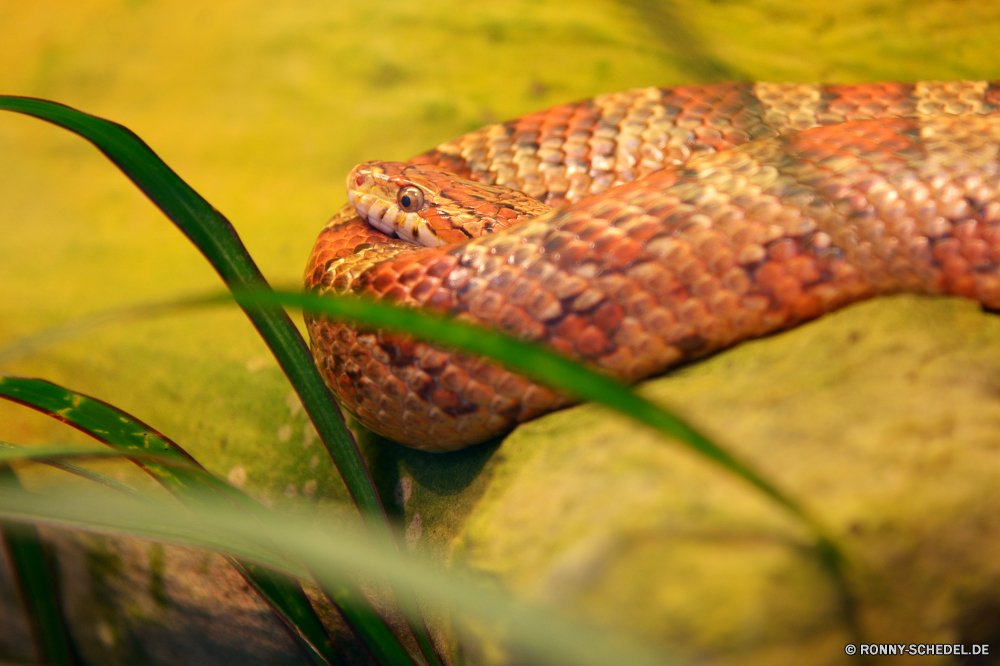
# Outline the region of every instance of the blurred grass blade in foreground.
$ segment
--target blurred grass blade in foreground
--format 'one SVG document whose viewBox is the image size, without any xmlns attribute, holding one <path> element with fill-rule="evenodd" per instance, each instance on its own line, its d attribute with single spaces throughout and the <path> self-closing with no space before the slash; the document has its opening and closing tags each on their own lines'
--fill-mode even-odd
<svg viewBox="0 0 1000 666">
<path fill-rule="evenodd" d="M 810 528 L 827 563 L 837 571 L 844 561 L 839 548 L 824 526 L 796 501 L 757 473 L 748 465 L 677 416 L 647 400 L 619 382 L 536 344 L 519 340 L 503 333 L 442 316 L 357 297 L 341 296 L 335 298 L 310 294 L 267 291 L 246 292 L 236 291 L 233 296 L 245 307 L 272 305 L 295 307 L 347 321 L 411 334 L 419 338 L 497 360 L 507 367 L 553 389 L 587 401 L 600 403 L 655 429 L 746 481 L 787 509 Z M 230 296 L 217 296 L 219 302 L 227 301 Z"/>
<path fill-rule="evenodd" d="M 79 664 L 62 611 L 57 585 L 57 579 L 51 567 L 51 558 L 40 538 L 37 527 L 32 524 L 18 524 L 0 520 L 0 544 L 6 551 L 24 605 L 36 652 L 42 663 L 63 666 Z M 20 483 L 10 466 L 0 465 L 0 487 L 21 490 Z"/>
<path fill-rule="evenodd" d="M 241 518 L 241 512 L 214 493 L 205 495 L 197 512 L 178 511 L 166 501 L 152 498 L 139 502 L 79 493 L 41 496 L 10 488 L 0 488 L 0 519 L 41 524 L 215 550 L 245 561 L 263 561 L 289 574 L 296 574 L 296 562 L 303 562 L 324 590 L 331 591 L 346 581 L 385 575 L 395 587 L 414 591 L 429 608 L 448 609 L 454 621 L 472 618 L 503 639 L 519 658 L 518 663 L 600 666 L 619 663 L 642 666 L 676 663 L 668 657 L 602 631 L 570 621 L 553 612 L 517 603 L 501 592 L 482 588 L 412 556 L 405 558 L 365 531 L 341 525 L 331 532 L 328 515 L 275 513 L 251 524 Z M 285 557 L 274 557 L 279 550 Z"/>
<path fill-rule="evenodd" d="M 135 134 L 123 126 L 47 100 L 0 95 L 0 108 L 25 114 L 54 124 L 77 134 L 92 143 L 126 175 L 198 248 L 230 289 L 245 288 L 268 289 L 267 283 L 230 223 L 171 169 Z M 338 469 L 352 498 L 375 534 L 387 543 L 394 543 L 383 506 L 351 433 L 346 428 L 343 417 L 314 365 L 307 346 L 284 311 L 246 311 L 247 315 L 273 354 L 297 393 L 305 410 Z M 422 620 L 408 616 L 410 629 L 430 666 L 440 664 Z M 378 645 L 368 645 L 377 651 L 387 649 L 386 663 L 410 663 L 401 659 L 405 651 L 397 640 L 391 645 L 381 644 L 387 639 L 380 630 Z M 357 630 L 375 628 L 369 620 L 372 613 L 361 610 L 365 604 L 358 607 Z M 289 595 L 282 594 L 272 597 L 267 589 L 258 588 L 273 605 Z M 415 604 L 404 595 L 403 608 L 412 608 Z M 283 612 L 280 616 L 287 621 L 289 616 Z"/>
<path fill-rule="evenodd" d="M 0 376 L 0 398 L 14 401 L 58 419 L 121 452 L 135 455 L 135 462 L 162 485 L 187 503 L 197 507 L 211 494 L 224 499 L 235 507 L 259 520 L 268 510 L 238 490 L 209 474 L 177 444 L 132 416 L 104 402 L 43 380 L 19 377 Z M 232 560 L 233 565 L 276 612 L 311 659 L 318 664 L 339 664 L 340 660 L 327 633 L 298 582 L 283 575 L 268 571 L 252 563 L 247 564 Z M 412 663 L 405 650 L 361 594 L 353 587 L 340 595 L 341 610 L 363 642 L 376 641 L 385 658 L 381 663 L 408 665 Z M 154 454 L 154 459 L 145 459 L 146 454 Z M 306 571 L 300 571 L 299 575 L 310 577 Z"/>
</svg>

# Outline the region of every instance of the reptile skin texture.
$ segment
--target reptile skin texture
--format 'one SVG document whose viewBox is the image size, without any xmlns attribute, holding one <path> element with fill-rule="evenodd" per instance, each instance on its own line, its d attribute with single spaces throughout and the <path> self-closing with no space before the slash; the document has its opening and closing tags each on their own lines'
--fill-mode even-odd
<svg viewBox="0 0 1000 666">
<path fill-rule="evenodd" d="M 439 247 L 418 247 L 370 228 L 347 206 L 322 229 L 306 270 L 305 287 L 319 293 L 352 293 L 446 313 L 538 342 L 630 383 L 677 364 L 806 321 L 861 299 L 896 292 L 958 295 L 1000 309 L 1000 113 L 1000 85 L 988 81 L 828 85 L 745 83 L 631 90 L 557 107 L 473 132 L 416 157 L 411 163 L 435 165 L 475 182 L 517 189 L 557 209 L 492 233 Z M 306 316 L 315 361 L 340 402 L 366 426 L 400 443 L 431 451 L 453 450 L 496 436 L 521 422 L 570 403 L 568 399 L 486 360 L 391 334 Z"/>
</svg>

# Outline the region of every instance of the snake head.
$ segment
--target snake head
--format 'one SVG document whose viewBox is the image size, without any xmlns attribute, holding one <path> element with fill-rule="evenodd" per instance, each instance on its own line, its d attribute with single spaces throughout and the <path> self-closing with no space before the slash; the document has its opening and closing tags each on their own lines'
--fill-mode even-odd
<svg viewBox="0 0 1000 666">
<path fill-rule="evenodd" d="M 424 246 L 433 247 L 468 240 L 537 216 L 549 211 L 550 207 L 516 190 L 500 186 L 492 186 L 461 178 L 453 173 L 432 165 L 374 161 L 357 165 L 347 178 L 347 198 L 362 218 L 382 232 Z"/>
</svg>

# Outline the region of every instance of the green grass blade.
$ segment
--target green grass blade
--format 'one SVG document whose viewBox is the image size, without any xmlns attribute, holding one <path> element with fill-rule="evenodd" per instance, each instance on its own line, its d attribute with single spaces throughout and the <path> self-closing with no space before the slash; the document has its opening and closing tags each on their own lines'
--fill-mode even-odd
<svg viewBox="0 0 1000 666">
<path fill-rule="evenodd" d="M 652 427 L 749 483 L 782 506 L 807 526 L 815 540 L 815 547 L 841 594 L 850 617 L 854 621 L 854 596 L 847 581 L 845 556 L 828 528 L 804 507 L 745 463 L 680 418 L 640 396 L 621 383 L 538 345 L 522 341 L 499 332 L 446 317 L 373 300 L 346 296 L 335 297 L 269 291 L 265 292 L 237 292 L 233 295 L 244 306 L 270 304 L 298 308 L 362 324 L 407 333 L 423 339 L 498 360 L 507 367 L 552 388 L 578 398 L 603 404 Z M 219 296 L 218 300 L 223 303 L 229 296 Z"/>
<path fill-rule="evenodd" d="M 328 592 L 352 577 L 386 576 L 396 587 L 413 590 L 422 600 L 434 607 L 449 609 L 454 619 L 473 618 L 495 628 L 518 648 L 518 663 L 600 666 L 620 663 L 641 666 L 672 664 L 670 658 L 586 626 L 569 621 L 550 611 L 515 603 L 503 593 L 470 584 L 436 566 L 413 557 L 404 558 L 364 531 L 340 527 L 335 532 L 318 527 L 319 517 L 281 513 L 270 516 L 260 525 L 240 521 L 233 505 L 208 499 L 198 512 L 177 512 L 162 501 L 135 504 L 96 496 L 66 495 L 45 497 L 0 488 L 0 519 L 46 524 L 73 529 L 118 534 L 221 551 L 244 560 L 267 559 L 269 565 L 280 566 L 272 556 L 276 549 L 286 554 L 288 562 L 304 562 Z"/>
<path fill-rule="evenodd" d="M 825 526 L 802 506 L 743 462 L 681 419 L 649 401 L 615 380 L 535 344 L 518 340 L 502 333 L 441 316 L 361 298 L 317 296 L 313 294 L 270 292 L 237 292 L 234 297 L 246 306 L 253 304 L 290 306 L 371 326 L 405 332 L 421 338 L 498 360 L 507 367 L 550 387 L 583 400 L 601 403 L 660 431 L 746 481 L 784 507 L 807 525 L 815 537 L 818 550 L 839 581 L 843 582 L 844 556 Z M 219 302 L 229 299 L 220 295 Z"/>
<path fill-rule="evenodd" d="M 241 298 L 249 305 L 281 304 L 312 310 L 372 325 L 407 331 L 425 338 L 494 358 L 557 389 L 577 395 L 580 399 L 600 402 L 637 419 L 686 444 L 750 482 L 790 509 L 799 512 L 792 501 L 744 464 L 681 419 L 639 397 L 620 384 L 538 347 L 524 343 L 495 332 L 457 323 L 452 320 L 358 299 L 318 297 L 277 291 L 273 297 L 255 292 L 246 292 Z M 65 327 L 67 335 L 85 326 L 96 326 L 125 317 L 141 317 L 228 302 L 226 295 L 182 298 L 154 305 L 127 308 L 104 317 L 88 317 L 85 321 L 53 330 L 52 337 L 60 338 Z M 840 558 L 834 547 L 833 557 Z M 33 340 L 23 344 L 36 344 Z M 17 352 L 18 346 L 9 352 Z"/>
<path fill-rule="evenodd" d="M 100 484 L 136 497 L 141 496 L 139 492 L 107 477 L 87 469 L 65 464 L 63 460 L 77 458 L 125 458 L 143 468 L 150 467 L 165 468 L 181 475 L 193 477 L 191 485 L 197 488 L 199 484 L 212 489 L 225 487 L 227 491 L 222 495 L 237 497 L 252 503 L 246 496 L 225 484 L 196 464 L 181 460 L 168 454 L 128 452 L 117 448 L 101 449 L 71 445 L 55 445 L 23 447 L 0 441 L 0 466 L 5 466 L 15 462 L 35 462 L 61 468 Z M 170 478 L 161 474 L 161 478 Z"/>
<path fill-rule="evenodd" d="M 162 485 L 179 497 L 196 505 L 204 500 L 206 490 L 214 491 L 259 520 L 268 510 L 245 495 L 206 472 L 194 459 L 170 439 L 123 411 L 95 398 L 71 391 L 47 381 L 22 377 L 0 376 L 0 397 L 19 403 L 58 419 L 110 446 L 116 451 L 131 455 L 141 467 Z M 252 578 L 256 569 L 233 562 L 239 571 L 251 573 L 248 583 L 258 591 L 296 637 L 304 651 L 318 664 L 339 664 L 340 659 L 300 585 L 294 580 L 269 574 L 260 580 Z M 346 597 L 345 602 L 359 605 L 364 613 L 369 605 L 359 591 L 351 597 Z M 0 456 L 12 457 L 18 455 L 0 450 Z M 302 571 L 300 575 L 308 578 L 308 572 Z"/>
<path fill-rule="evenodd" d="M 172 441 L 143 422 L 100 400 L 68 390 L 48 381 L 31 378 L 0 375 L 0 397 L 26 406 L 61 421 L 122 452 L 137 454 L 154 454 L 166 459 L 200 468 L 196 461 Z M 173 492 L 183 493 L 191 486 L 188 475 L 155 462 L 140 464 L 156 480 Z"/>
<path fill-rule="evenodd" d="M 349 602 L 357 594 L 355 584 L 345 579 L 338 579 L 337 584 L 321 585 L 325 593 L 340 609 L 346 621 L 363 640 L 364 645 L 373 659 L 380 664 L 408 664 L 413 665 L 419 663 L 400 642 L 393 632 L 370 606 L 366 608 L 358 604 Z M 395 551 L 394 546 L 391 551 Z"/>
<path fill-rule="evenodd" d="M 34 353 L 40 348 L 68 340 L 74 339 L 108 325 L 172 315 L 185 308 L 183 303 L 178 301 L 168 301 L 115 308 L 67 321 L 8 342 L 0 347 L 0 367 L 6 364 Z"/>
<path fill-rule="evenodd" d="M 204 487 L 219 490 L 223 487 L 230 491 L 221 493 L 234 501 L 233 505 L 251 509 L 253 515 L 263 515 L 266 509 L 248 498 L 239 491 L 224 485 L 211 483 L 216 479 L 203 470 L 164 455 L 128 453 L 113 449 L 98 449 L 73 445 L 55 445 L 31 447 L 20 447 L 0 442 L 0 480 L 5 471 L 4 467 L 16 462 L 34 462 L 51 464 L 69 458 L 95 458 L 126 457 L 139 464 L 157 461 L 162 465 L 194 476 Z M 301 634 L 302 638 L 310 643 L 318 638 L 326 638 L 317 650 L 328 657 L 337 654 L 316 614 L 298 602 L 296 582 L 288 577 L 255 564 L 230 559 L 234 566 L 266 600 L 274 600 L 280 611 L 289 614 L 290 629 Z M 364 602 L 359 602 L 361 595 L 355 586 L 342 585 L 330 596 L 338 605 L 345 619 L 366 646 L 372 646 L 371 651 L 376 662 L 382 664 L 413 664 L 411 658 L 382 619 Z M 199 503 L 205 500 L 200 491 L 189 495 L 189 499 Z M 142 499 L 142 495 L 121 484 L 127 491 L 134 499 Z M 16 530 L 28 529 L 17 524 Z"/>
<path fill-rule="evenodd" d="M 306 598 L 298 582 L 291 577 L 255 563 L 229 557 L 230 563 L 271 607 L 292 634 L 296 636 L 310 659 L 317 664 L 325 663 L 336 666 L 344 663 L 337 652 L 325 628 Z M 349 601 L 356 603 L 358 599 L 354 598 Z"/>
<path fill-rule="evenodd" d="M 230 223 L 203 198 L 166 165 L 138 136 L 123 126 L 50 101 L 22 97 L 0 96 L 0 108 L 28 115 L 54 124 L 75 133 L 94 144 L 109 159 L 194 243 L 219 274 L 230 289 L 267 288 L 267 284 Z M 388 543 L 394 543 L 384 508 L 352 435 L 347 429 L 342 415 L 314 365 L 309 349 L 284 311 L 261 312 L 244 310 L 275 357 L 296 391 L 320 438 L 331 455 L 351 496 L 374 532 Z M 421 622 L 411 623 L 411 630 L 422 648 L 432 645 Z M 428 658 L 432 666 L 438 662 L 432 653 Z"/>
<path fill-rule="evenodd" d="M 229 222 L 174 172 L 135 134 L 119 124 L 87 114 L 54 102 L 24 97 L 0 96 L 0 108 L 28 115 L 54 124 L 77 134 L 92 143 L 114 163 L 199 249 L 230 288 L 266 288 L 266 282 Z M 330 451 L 352 497 L 367 518 L 371 516 L 373 528 L 388 535 L 388 525 L 383 508 L 353 439 L 347 430 L 331 396 L 314 365 L 307 347 L 287 315 L 282 312 L 247 312 L 248 316 L 274 354 L 299 396 L 322 441 Z"/>
<path fill-rule="evenodd" d="M 30 461 L 44 463 L 73 458 L 121 458 L 130 455 L 124 452 L 111 449 L 98 449 L 73 445 L 53 445 L 26 447 L 22 447 L 0 442 L 0 466 L 8 466 L 11 462 Z M 157 456 L 149 456 L 154 459 Z"/>
<path fill-rule="evenodd" d="M 37 460 L 38 462 L 80 477 L 132 497 L 139 497 L 138 491 L 116 480 L 86 468 L 65 462 L 60 459 L 45 458 Z M 4 442 L 0 442 L 0 449 L 13 449 L 30 451 L 34 450 Z"/>
<path fill-rule="evenodd" d="M 643 398 L 619 382 L 536 344 L 525 342 L 499 332 L 438 315 L 366 299 L 343 296 L 336 298 L 311 294 L 270 292 L 236 292 L 235 299 L 245 304 L 289 306 L 356 322 L 372 327 L 386 328 L 498 360 L 507 367 L 550 387 L 583 400 L 598 402 L 638 420 L 685 444 L 695 451 L 749 482 L 812 525 L 813 521 L 799 505 L 741 461 L 677 416 Z M 219 303 L 228 300 L 228 296 L 218 296 Z"/>
<path fill-rule="evenodd" d="M 35 526 L 30 524 L 19 524 L 0 521 L 0 543 L 6 550 L 22 597 L 34 640 L 37 653 L 43 663 L 64 666 L 78 663 L 61 608 L 58 591 L 48 557 Z M 10 467 L 0 467 L 0 486 L 21 490 L 20 482 Z"/>
</svg>

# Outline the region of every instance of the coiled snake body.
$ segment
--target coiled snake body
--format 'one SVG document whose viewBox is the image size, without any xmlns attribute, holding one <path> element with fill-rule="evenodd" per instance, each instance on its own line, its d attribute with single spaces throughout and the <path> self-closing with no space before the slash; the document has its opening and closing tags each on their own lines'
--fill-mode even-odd
<svg viewBox="0 0 1000 666">
<path fill-rule="evenodd" d="M 346 206 L 321 231 L 306 272 L 306 287 L 321 292 L 353 292 L 450 313 L 540 342 L 631 382 L 743 340 L 786 328 L 863 298 L 895 292 L 960 295 L 1000 309 L 1000 86 L 989 81 L 831 86 L 750 83 L 626 91 L 558 107 L 479 130 L 415 158 L 412 163 L 435 165 L 473 181 L 516 189 L 559 209 L 484 236 L 433 248 L 415 246 L 371 228 Z M 317 364 L 340 401 L 367 426 L 396 441 L 427 450 L 451 450 L 492 437 L 525 420 L 568 403 L 566 399 L 488 361 L 443 350 L 399 335 L 362 331 L 318 316 L 306 319 Z"/>
</svg>

